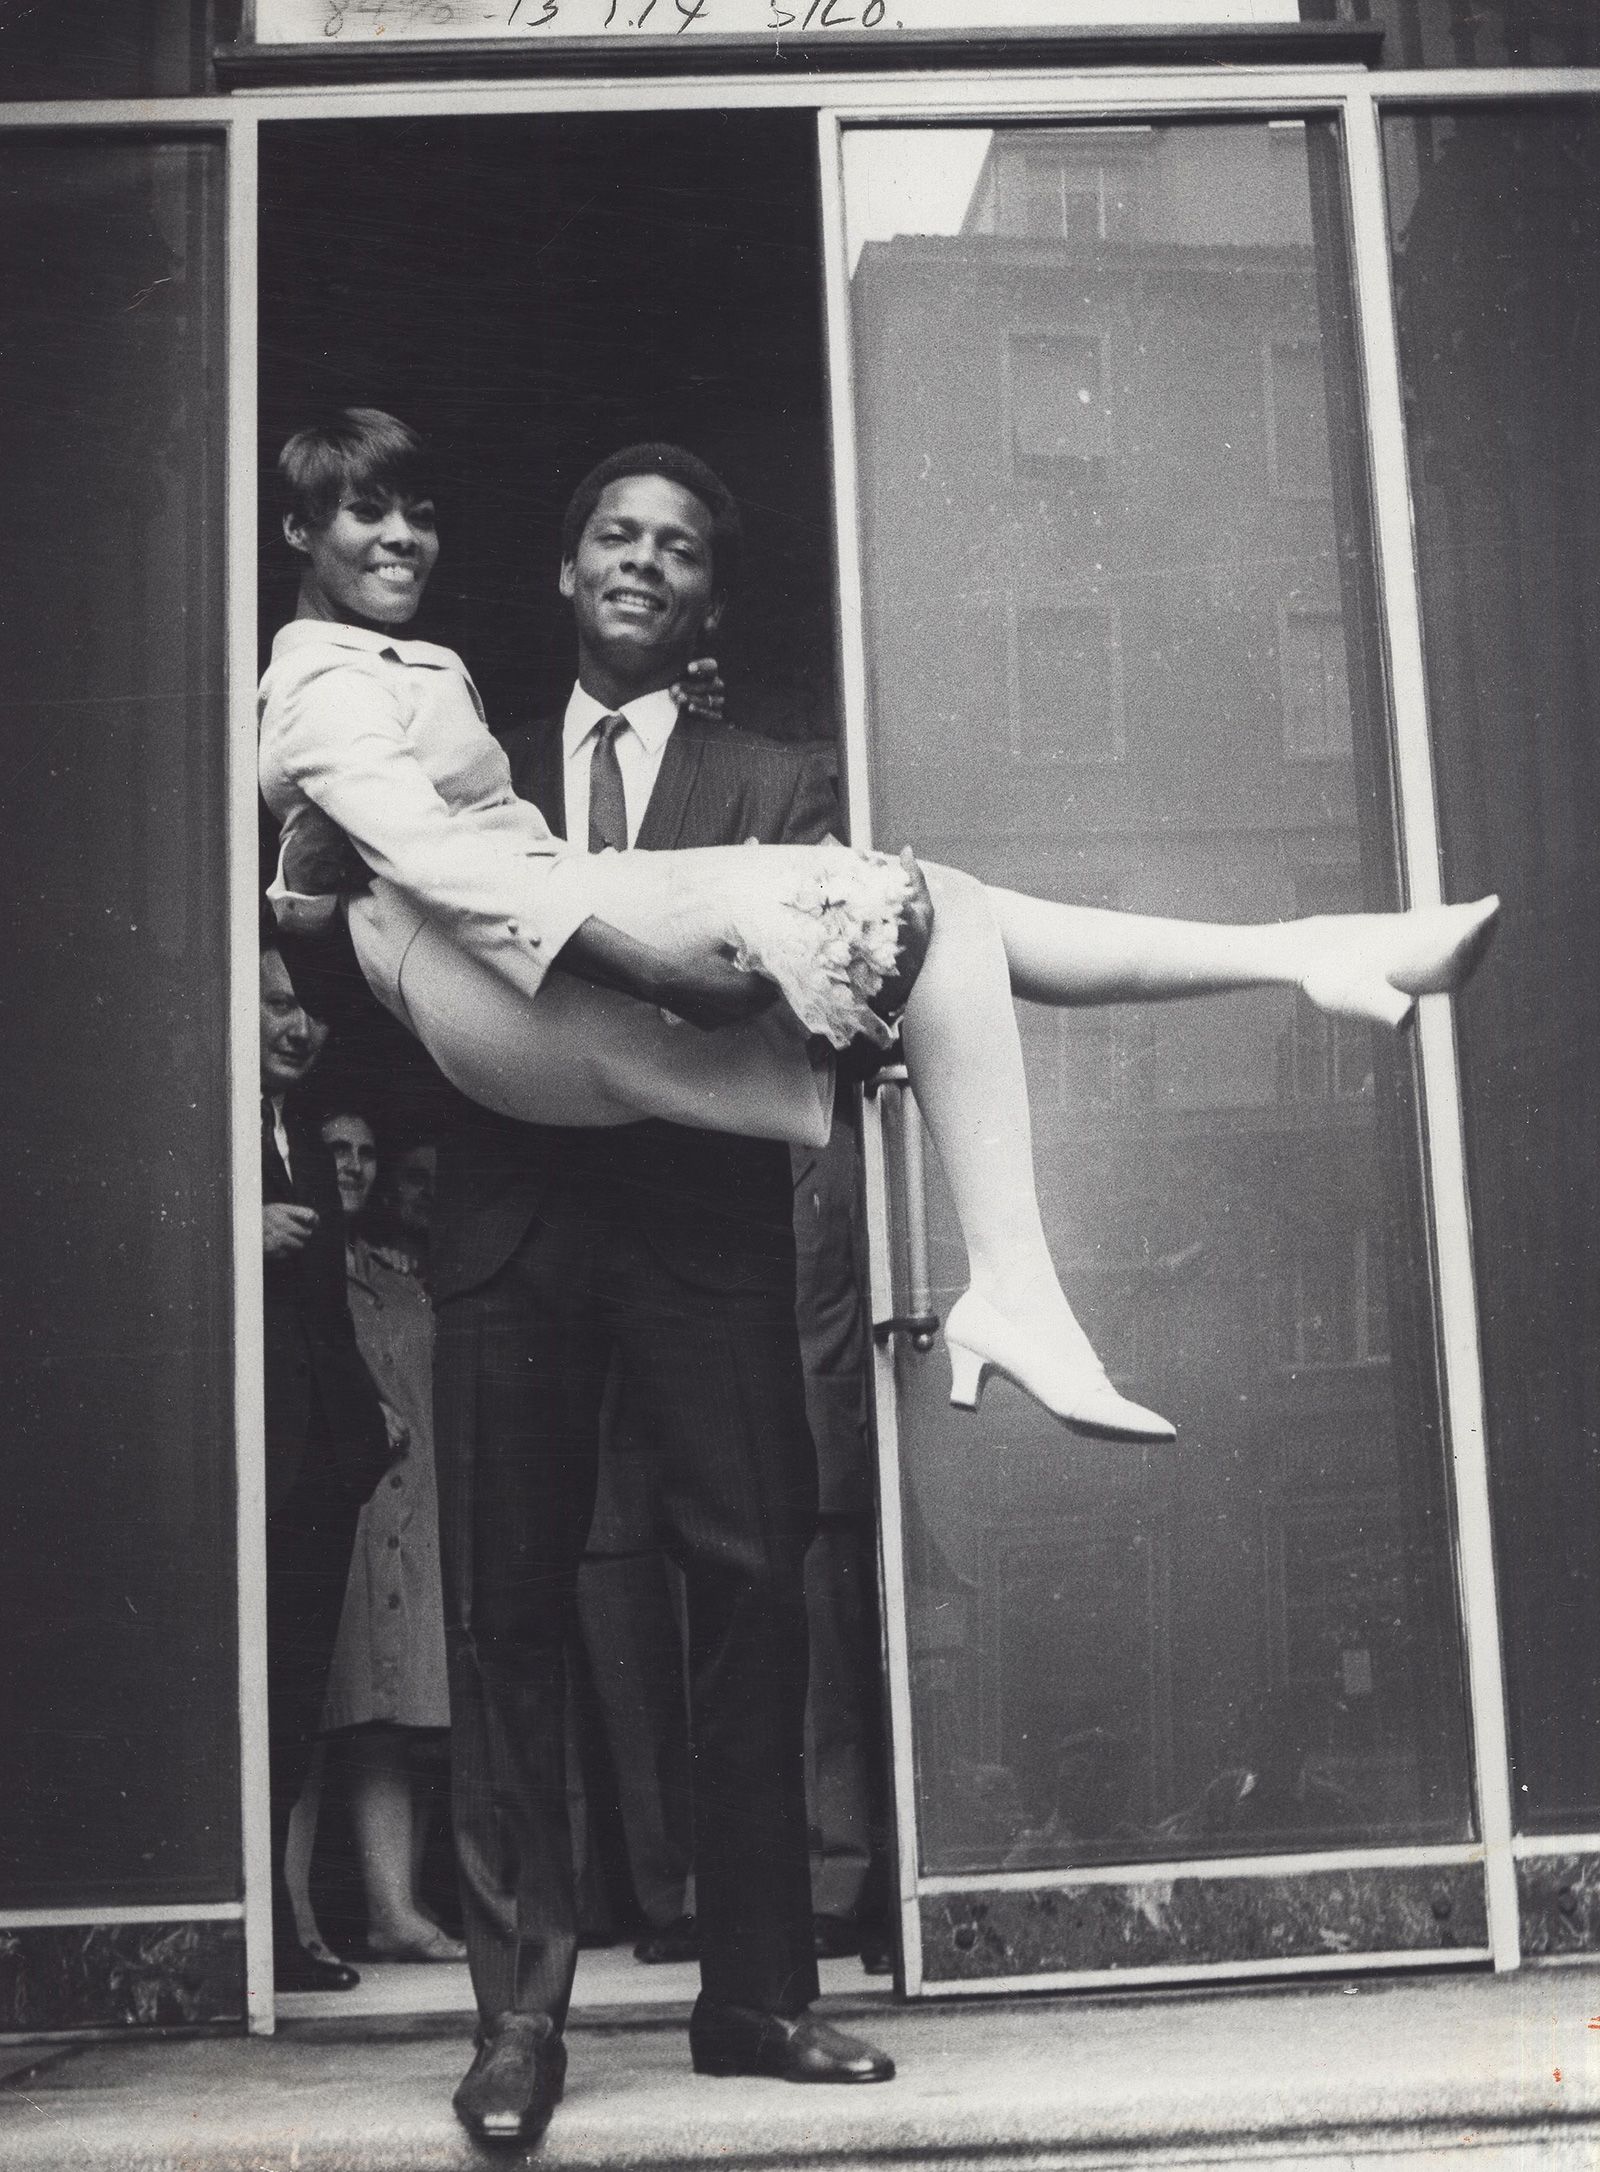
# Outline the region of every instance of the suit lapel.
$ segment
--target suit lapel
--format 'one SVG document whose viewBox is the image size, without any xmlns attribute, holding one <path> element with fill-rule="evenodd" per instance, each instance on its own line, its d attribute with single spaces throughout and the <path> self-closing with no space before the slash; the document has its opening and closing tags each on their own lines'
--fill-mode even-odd
<svg viewBox="0 0 1600 2172">
<path fill-rule="evenodd" d="M 637 849 L 668 850 L 678 846 L 702 759 L 704 742 L 702 733 L 686 718 L 680 718 L 667 742 L 652 793 L 635 843 Z"/>
<path fill-rule="evenodd" d="M 566 838 L 565 784 L 563 730 L 561 719 L 545 719 L 533 726 L 530 755 L 525 765 L 520 766 L 514 782 L 521 797 L 531 799 L 557 837 Z"/>
</svg>

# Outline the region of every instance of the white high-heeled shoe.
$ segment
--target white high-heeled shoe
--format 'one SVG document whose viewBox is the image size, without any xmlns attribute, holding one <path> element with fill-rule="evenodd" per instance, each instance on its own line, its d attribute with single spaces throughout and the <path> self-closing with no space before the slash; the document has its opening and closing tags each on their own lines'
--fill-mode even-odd
<svg viewBox="0 0 1600 2172">
<path fill-rule="evenodd" d="M 1163 1442 L 1175 1439 L 1175 1429 L 1167 1420 L 1119 1395 L 1093 1356 L 1086 1361 L 1043 1346 L 976 1291 L 968 1290 L 954 1304 L 944 1330 L 951 1366 L 951 1404 L 976 1411 L 988 1373 L 1001 1372 L 1068 1428 L 1090 1437 L 1116 1441 Z"/>
<path fill-rule="evenodd" d="M 1456 992 L 1476 969 L 1488 947 L 1499 910 L 1499 898 L 1493 895 L 1472 904 L 1422 908 L 1394 914 L 1356 916 L 1350 927 L 1331 934 L 1326 955 L 1300 978 L 1301 989 L 1321 1010 L 1368 1019 L 1397 1029 L 1411 1017 L 1418 995 Z"/>
</svg>

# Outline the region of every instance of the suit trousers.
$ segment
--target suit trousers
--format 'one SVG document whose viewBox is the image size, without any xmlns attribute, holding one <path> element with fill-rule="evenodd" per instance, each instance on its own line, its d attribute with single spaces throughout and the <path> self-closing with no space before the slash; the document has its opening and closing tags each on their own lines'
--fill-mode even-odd
<svg viewBox="0 0 1600 2172">
<path fill-rule="evenodd" d="M 283 1502 L 269 1513 L 266 1526 L 270 1825 L 274 1938 L 293 1944 L 296 1935 L 283 1874 L 290 1815 L 303 1787 L 320 1729 L 323 1703 L 361 1508 L 338 1467 L 320 1407 L 314 1400 L 309 1435 L 294 1484 Z"/>
<path fill-rule="evenodd" d="M 673 1569 L 660 1550 L 623 1555 L 586 1554 L 578 1579 L 577 1605 L 584 1664 L 584 1688 L 613 1779 L 632 1894 L 649 1928 L 664 1929 L 691 1908 L 693 1836 L 682 1625 Z"/>
<path fill-rule="evenodd" d="M 653 1413 L 663 1545 L 684 1572 L 688 1613 L 693 1815 L 703 1991 L 711 1999 L 794 2015 L 816 1996 L 804 1783 L 804 1728 L 808 1659 L 804 1564 L 817 1516 L 817 1478 L 793 1322 L 793 1276 L 769 1273 L 731 1290 L 675 1271 L 642 1228 L 637 1197 L 591 1173 L 554 1182 L 516 1251 L 488 1281 L 440 1304 L 435 1367 L 436 1429 L 453 1738 L 453 1809 L 470 1966 L 482 2016 L 515 2009 L 566 2018 L 578 1943 L 566 1798 L 563 1655 L 595 1494 L 601 1405 L 613 1355 L 630 1396 Z"/>
</svg>

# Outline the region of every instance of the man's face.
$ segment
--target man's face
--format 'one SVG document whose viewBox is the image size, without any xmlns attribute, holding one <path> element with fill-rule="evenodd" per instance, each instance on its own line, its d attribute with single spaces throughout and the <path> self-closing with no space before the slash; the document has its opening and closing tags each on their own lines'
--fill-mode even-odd
<svg viewBox="0 0 1600 2172">
<path fill-rule="evenodd" d="M 260 1009 L 261 1091 L 274 1096 L 301 1082 L 312 1069 L 327 1038 L 327 1027 L 306 1013 L 296 996 L 283 960 L 275 951 L 263 952 L 260 962 Z"/>
<path fill-rule="evenodd" d="M 663 476 L 649 474 L 618 479 L 607 486 L 586 523 L 574 556 L 562 562 L 560 590 L 573 604 L 581 654 L 600 660 L 634 680 L 658 674 L 660 684 L 668 684 L 720 620 L 722 599 L 715 586 L 711 511 L 694 494 Z"/>
<path fill-rule="evenodd" d="M 395 1164 L 392 1184 L 395 1212 L 401 1227 L 415 1235 L 427 1235 L 431 1221 L 435 1184 L 436 1156 L 432 1146 L 418 1145 L 405 1151 Z"/>
<path fill-rule="evenodd" d="M 359 1214 L 367 1202 L 377 1173 L 377 1153 L 374 1135 L 366 1120 L 357 1114 L 330 1116 L 321 1126 L 321 1137 L 332 1152 L 343 1214 L 349 1217 Z"/>
</svg>

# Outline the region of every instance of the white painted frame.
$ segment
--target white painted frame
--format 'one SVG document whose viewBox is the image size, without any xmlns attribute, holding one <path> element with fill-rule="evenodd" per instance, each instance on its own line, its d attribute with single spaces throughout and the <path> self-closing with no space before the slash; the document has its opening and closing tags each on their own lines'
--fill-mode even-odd
<svg viewBox="0 0 1600 2172">
<path fill-rule="evenodd" d="M 1427 903 L 1440 894 L 1437 806 L 1428 736 L 1412 508 L 1404 448 L 1380 125 L 1385 110 L 1600 97 L 1600 68 L 1397 71 L 1378 75 L 1342 67 L 929 69 L 916 75 L 602 78 L 243 90 L 224 97 L 0 103 L 0 135 L 45 129 L 226 139 L 229 952 L 243 1901 L 179 1907 L 0 1910 L 0 1927 L 243 1919 L 248 1951 L 249 2028 L 273 2028 L 265 1719 L 264 1412 L 256 972 L 256 175 L 259 126 L 284 120 L 638 112 L 656 110 L 789 109 L 817 114 L 847 785 L 854 835 L 872 836 L 865 653 L 840 140 L 843 125 L 1331 116 L 1341 122 L 1408 896 Z M 1448 1002 L 1424 998 L 1418 1036 L 1481 1843 L 1013 1875 L 1035 1891 L 1151 1877 L 1288 1876 L 1298 1870 L 1484 1862 L 1491 1942 L 1482 1952 L 1342 1956 L 926 1985 L 917 1899 L 942 1890 L 1004 1889 L 1005 1880 L 917 1878 L 898 1449 L 892 1358 L 880 1352 L 877 1368 L 883 1583 L 905 1957 L 903 1988 L 933 1996 L 1519 1961 L 1515 1860 L 1600 1850 L 1600 1834 L 1514 1836 L 1457 1055 Z M 872 1299 L 879 1316 L 892 1309 L 882 1122 L 871 1104 L 865 1122 Z"/>
</svg>

